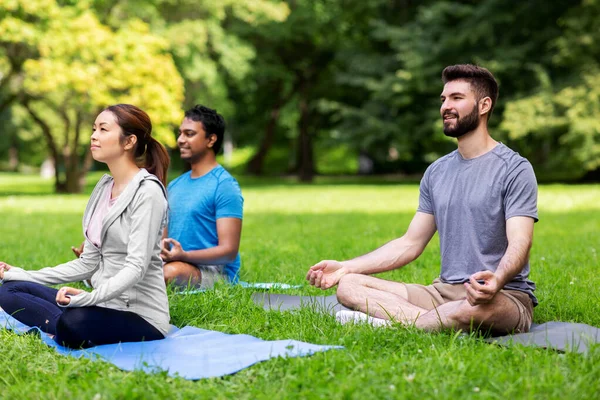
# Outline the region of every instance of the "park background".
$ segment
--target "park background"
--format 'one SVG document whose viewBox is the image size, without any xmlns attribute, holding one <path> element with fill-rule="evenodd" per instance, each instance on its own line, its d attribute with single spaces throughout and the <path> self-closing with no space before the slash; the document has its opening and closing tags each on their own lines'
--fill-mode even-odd
<svg viewBox="0 0 600 400">
<path fill-rule="evenodd" d="M 90 158 L 89 139 L 94 118 L 107 104 L 130 102 L 148 111 L 154 124 L 154 135 L 172 150 L 171 180 L 185 169 L 173 144 L 184 110 L 199 102 L 220 111 L 228 123 L 225 152 L 219 160 L 238 178 L 245 198 L 241 280 L 256 282 L 276 281 L 303 286 L 290 294 L 334 294 L 309 287 L 303 278 L 308 267 L 323 258 L 345 259 L 357 256 L 403 234 L 418 204 L 418 180 L 429 163 L 457 147 L 455 141 L 442 135 L 439 95 L 442 89 L 441 72 L 446 65 L 469 62 L 490 68 L 500 83 L 500 99 L 490 122 L 492 135 L 530 159 L 540 183 L 539 215 L 530 262 L 540 304 L 533 319 L 537 323 L 559 320 L 600 326 L 598 260 L 600 147 L 600 0 L 571 1 L 249 0 L 194 1 L 156 0 L 0 0 L 0 260 L 32 270 L 72 260 L 70 246 L 82 242 L 81 217 L 90 192 L 105 169 Z M 600 391 L 600 346 L 592 346 L 587 354 L 490 345 L 476 335 L 429 334 L 398 326 L 387 329 L 338 325 L 333 317 L 307 308 L 293 313 L 266 312 L 252 303 L 250 291 L 237 286 L 224 286 L 203 294 L 184 296 L 169 291 L 172 323 L 272 339 L 292 339 L 345 346 L 340 350 L 299 359 L 267 361 L 228 377 L 191 382 L 161 374 L 125 373 L 108 364 L 59 356 L 33 336 L 18 336 L 0 329 L 0 398 L 377 398 L 597 398 Z M 380 275 L 385 278 L 428 284 L 439 272 L 439 242 L 436 236 L 420 258 L 407 268 Z"/>
<path fill-rule="evenodd" d="M 228 122 L 224 164 L 236 174 L 297 176 L 308 183 L 317 175 L 390 174 L 418 177 L 431 162 L 455 148 L 454 141 L 440 134 L 439 100 L 442 68 L 455 63 L 475 63 L 489 68 L 500 82 L 500 98 L 491 121 L 492 135 L 531 160 L 540 182 L 600 180 L 600 2 L 596 0 L 519 1 L 301 0 L 224 0 L 220 1 L 170 0 L 1 0 L 0 9 L 0 170 L 33 171 L 48 159 L 47 166 L 56 165 L 56 191 L 79 193 L 87 170 L 102 168 L 91 160 L 89 139 L 93 118 L 107 105 L 122 102 L 137 104 L 151 115 L 157 138 L 173 149 L 182 111 L 198 103 L 217 109 Z M 184 169 L 174 151 L 174 171 Z"/>
</svg>

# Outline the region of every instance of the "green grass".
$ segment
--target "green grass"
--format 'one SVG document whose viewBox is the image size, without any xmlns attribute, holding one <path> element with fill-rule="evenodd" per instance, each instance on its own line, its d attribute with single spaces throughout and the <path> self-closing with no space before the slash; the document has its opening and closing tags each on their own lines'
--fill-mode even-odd
<svg viewBox="0 0 600 400">
<path fill-rule="evenodd" d="M 345 350 L 331 351 L 300 359 L 276 359 L 255 365 L 232 376 L 192 382 L 162 374 L 124 373 L 110 364 L 59 356 L 36 338 L 0 331 L 0 398 L 240 398 L 542 398 L 597 398 L 600 388 L 600 346 L 594 346 L 588 356 L 522 347 L 503 348 L 485 343 L 475 336 L 461 336 L 450 333 L 430 334 L 404 328 L 377 329 L 366 326 L 338 326 L 333 317 L 305 309 L 291 313 L 266 312 L 252 303 L 250 291 L 235 287 L 222 287 L 205 294 L 170 297 L 172 322 L 179 326 L 190 325 L 232 333 L 246 333 L 265 339 L 291 338 L 315 343 L 343 345 Z M 286 180 L 241 179 L 245 202 L 245 214 L 241 252 L 243 261 L 242 279 L 248 281 L 274 281 L 306 285 L 297 294 L 322 294 L 316 289 L 307 287 L 303 278 L 308 267 L 323 258 L 343 259 L 362 254 L 403 233 L 417 206 L 418 185 L 358 179 L 324 180 L 315 185 L 295 185 Z M 600 326 L 598 260 L 600 223 L 600 186 L 549 185 L 540 187 L 540 221 L 536 226 L 534 246 L 531 255 L 532 278 L 537 284 L 540 304 L 535 310 L 535 323 L 556 320 L 579 322 Z M 51 195 L 51 183 L 34 178 L 0 173 L 0 260 L 32 269 L 71 260 L 70 246 L 81 242 L 81 217 L 88 195 Z M 439 271 L 439 245 L 436 237 L 425 252 L 415 263 L 401 270 L 381 275 L 386 278 L 428 284 Z"/>
</svg>

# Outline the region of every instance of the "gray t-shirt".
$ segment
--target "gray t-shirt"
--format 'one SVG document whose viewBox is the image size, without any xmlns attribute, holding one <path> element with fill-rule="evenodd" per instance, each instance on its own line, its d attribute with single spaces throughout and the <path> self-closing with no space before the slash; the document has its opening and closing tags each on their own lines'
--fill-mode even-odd
<svg viewBox="0 0 600 400">
<path fill-rule="evenodd" d="M 447 283 L 465 283 L 473 273 L 484 270 L 495 271 L 508 246 L 506 231 L 506 219 L 517 216 L 526 216 L 538 221 L 537 208 L 537 184 L 533 168 L 527 160 L 500 142 L 494 149 L 474 159 L 464 159 L 457 150 L 435 161 L 426 171 L 421 181 L 418 211 L 434 215 L 440 239 L 441 263 L 441 281 Z M 536 306 L 538 301 L 533 294 L 536 285 L 529 280 L 529 261 L 521 272 L 510 282 L 504 288 L 528 293 Z"/>
</svg>

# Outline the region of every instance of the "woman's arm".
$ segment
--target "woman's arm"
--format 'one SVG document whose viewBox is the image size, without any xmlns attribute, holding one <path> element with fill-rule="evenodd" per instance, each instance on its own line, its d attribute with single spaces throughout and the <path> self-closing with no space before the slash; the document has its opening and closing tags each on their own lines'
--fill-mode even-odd
<svg viewBox="0 0 600 400">
<path fill-rule="evenodd" d="M 84 292 L 72 297 L 68 307 L 77 307 L 90 306 L 110 300 L 117 297 L 142 279 L 145 274 L 163 228 L 163 221 L 166 210 L 166 202 L 162 190 L 156 183 L 145 181 L 130 205 L 131 215 L 130 230 L 128 234 L 127 255 L 123 263 L 123 267 L 118 273 L 99 285 L 91 292 Z"/>
<path fill-rule="evenodd" d="M 16 267 L 11 268 L 4 273 L 4 281 L 18 280 L 34 282 L 46 285 L 58 284 L 79 281 L 90 278 L 98 267 L 100 259 L 100 252 L 96 247 L 86 240 L 83 253 L 80 258 L 68 262 L 54 267 L 49 267 L 35 271 L 31 271 Z"/>
</svg>

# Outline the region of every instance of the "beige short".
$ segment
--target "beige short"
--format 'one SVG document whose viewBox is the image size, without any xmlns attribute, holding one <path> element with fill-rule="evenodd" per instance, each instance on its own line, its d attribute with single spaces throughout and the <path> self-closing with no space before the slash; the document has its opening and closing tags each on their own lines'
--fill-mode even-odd
<svg viewBox="0 0 600 400">
<path fill-rule="evenodd" d="M 217 282 L 222 281 L 228 281 L 228 278 L 224 270 L 224 265 L 198 265 L 196 266 L 200 271 L 202 276 L 201 281 L 198 287 L 202 289 L 212 289 Z"/>
<path fill-rule="evenodd" d="M 466 290 L 463 284 L 445 284 L 437 277 L 431 285 L 409 284 L 404 282 L 408 295 L 408 301 L 412 304 L 425 309 L 430 310 L 444 303 L 466 299 Z M 532 323 L 533 309 L 533 304 L 531 299 L 527 293 L 515 290 L 501 290 L 499 294 L 505 296 L 514 303 L 519 311 L 519 320 L 514 329 L 514 332 L 528 332 Z"/>
</svg>

